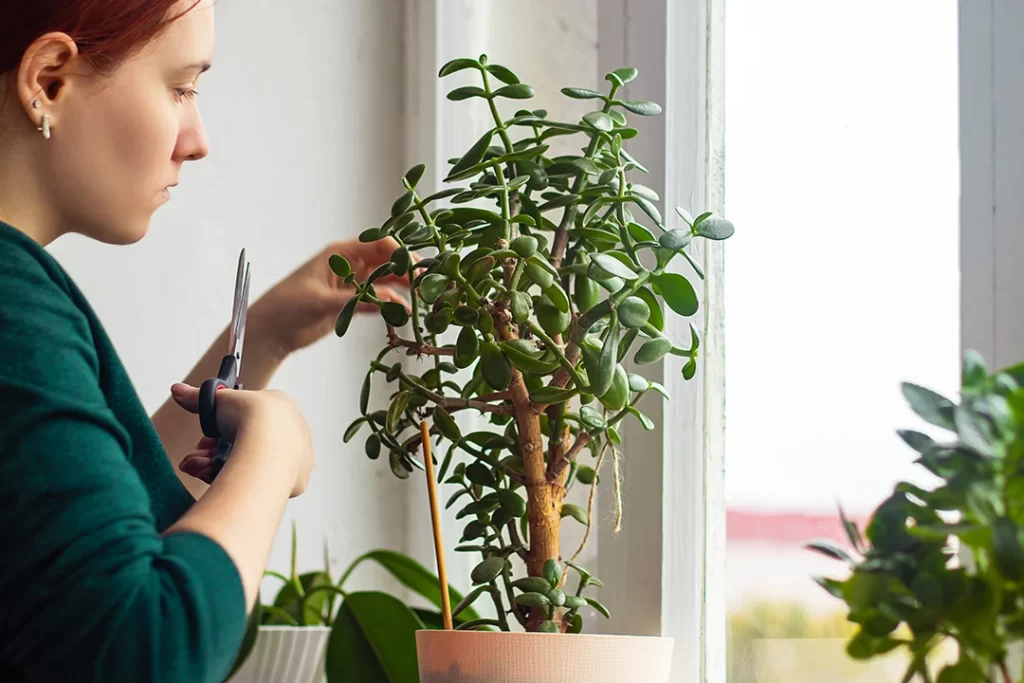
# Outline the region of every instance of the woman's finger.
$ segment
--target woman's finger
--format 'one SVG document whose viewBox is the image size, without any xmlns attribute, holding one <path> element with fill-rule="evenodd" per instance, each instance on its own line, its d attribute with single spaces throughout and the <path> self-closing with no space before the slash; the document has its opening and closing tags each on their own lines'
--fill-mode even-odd
<svg viewBox="0 0 1024 683">
<path fill-rule="evenodd" d="M 193 453 L 184 458 L 179 465 L 179 469 L 185 473 L 193 477 L 201 480 L 208 484 L 212 483 L 212 461 L 216 450 Z"/>
<path fill-rule="evenodd" d="M 391 255 L 400 245 L 396 239 L 390 235 L 381 239 L 368 244 L 368 248 L 372 249 L 378 263 L 381 263 L 389 259 Z"/>
<path fill-rule="evenodd" d="M 185 456 L 179 465 L 179 467 L 183 469 L 193 463 L 203 463 L 212 460 L 216 454 L 216 449 L 207 449 L 200 451 L 196 451 Z"/>
<path fill-rule="evenodd" d="M 204 451 L 217 448 L 218 442 L 218 438 L 203 436 L 197 443 L 195 447 L 197 451 Z"/>
<path fill-rule="evenodd" d="M 175 383 L 171 388 L 171 394 L 176 403 L 183 408 L 191 413 L 198 414 L 199 389 L 183 383 Z"/>
</svg>

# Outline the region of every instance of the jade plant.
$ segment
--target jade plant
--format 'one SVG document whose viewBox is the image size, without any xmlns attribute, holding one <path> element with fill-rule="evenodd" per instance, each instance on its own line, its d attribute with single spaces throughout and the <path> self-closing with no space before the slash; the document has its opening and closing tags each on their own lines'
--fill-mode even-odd
<svg viewBox="0 0 1024 683">
<path fill-rule="evenodd" d="M 334 273 L 356 287 L 356 295 L 338 315 L 336 333 L 345 336 L 360 300 L 379 304 L 387 340 L 366 374 L 360 397 L 361 416 L 348 429 L 346 441 L 368 426 L 364 450 L 372 460 L 383 456 L 396 476 L 406 479 L 421 463 L 420 422 L 428 420 L 436 454 L 444 453 L 436 476 L 455 489 L 448 506 L 459 505 L 457 517 L 465 522 L 457 551 L 481 555 L 470 577 L 475 587 L 455 609 L 457 614 L 483 595 L 494 603 L 496 619 L 463 627 L 509 629 L 516 624 L 533 632 L 580 632 L 582 608 L 589 606 L 608 617 L 606 607 L 583 592 L 601 581 L 560 552 L 562 518 L 590 527 L 590 511 L 564 501 L 573 482 L 593 487 L 608 453 L 618 463 L 621 422 L 635 419 L 647 430 L 655 427 L 637 404 L 648 393 L 667 395 L 664 387 L 624 368 L 630 358 L 640 367 L 677 355 L 685 379 L 695 376 L 700 340 L 692 323 L 684 341 L 666 335 L 666 314 L 691 318 L 699 312 L 694 280 L 705 276 L 689 249 L 696 239 L 725 240 L 735 232 L 731 222 L 704 212 L 695 218 L 679 207 L 670 226 L 662 216 L 659 194 L 636 179 L 648 171 L 625 148 L 639 130 L 630 126 L 630 116 L 658 116 L 662 108 L 654 102 L 625 99 L 619 94 L 639 73 L 630 67 L 608 73 L 606 92 L 568 86 L 560 92 L 581 102 L 582 117 L 574 122 L 553 120 L 544 109 L 521 109 L 506 117 L 498 108 L 534 97 L 534 90 L 507 68 L 483 57 L 454 59 L 440 69 L 439 78 L 469 70 L 480 83 L 450 90 L 448 100 L 485 104 L 493 119 L 477 141 L 445 170 L 446 188 L 427 196 L 416 189 L 426 168 L 415 165 L 402 179 L 403 188 L 383 222 L 359 235 L 365 243 L 392 237 L 398 245 L 388 261 L 360 281 L 341 255 L 329 258 Z M 390 274 L 409 279 L 412 309 L 376 298 L 374 282 Z M 466 411 L 487 417 L 491 425 L 465 433 L 457 418 Z M 369 410 L 373 386 L 387 392 L 389 408 Z M 574 153 L 556 154 L 552 146 L 560 143 Z M 418 357 L 414 372 L 401 356 Z"/>
<path fill-rule="evenodd" d="M 909 659 L 904 681 L 933 681 L 929 657 L 945 644 L 954 644 L 958 659 L 940 669 L 937 683 L 1020 681 L 1021 669 L 1011 675 L 1008 649 L 1024 638 L 1024 364 L 989 374 L 979 354 L 968 350 L 963 357 L 961 395 L 958 402 L 916 385 L 905 383 L 901 389 L 912 410 L 936 430 L 934 436 L 909 429 L 898 434 L 919 456 L 915 462 L 929 472 L 935 484 L 928 488 L 901 481 L 874 512 L 863 532 L 840 511 L 850 546 L 845 547 L 823 540 L 809 547 L 848 565 L 844 579 L 819 578 L 818 583 L 849 606 L 848 619 L 859 626 L 846 645 L 849 656 L 866 660 L 901 649 Z"/>
</svg>

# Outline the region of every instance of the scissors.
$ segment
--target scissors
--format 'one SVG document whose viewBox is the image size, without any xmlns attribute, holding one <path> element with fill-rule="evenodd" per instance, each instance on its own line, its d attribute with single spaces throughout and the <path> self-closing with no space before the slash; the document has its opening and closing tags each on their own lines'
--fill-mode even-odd
<svg viewBox="0 0 1024 683">
<path fill-rule="evenodd" d="M 244 247 L 240 254 L 237 270 L 227 355 L 223 357 L 217 376 L 205 380 L 200 387 L 199 402 L 199 413 L 202 430 L 207 437 L 218 439 L 216 454 L 211 462 L 212 471 L 211 480 L 217 476 L 226 462 L 232 447 L 232 442 L 223 436 L 217 426 L 215 396 L 217 391 L 223 388 L 238 390 L 242 389 L 240 374 L 243 344 L 245 335 L 249 295 L 249 265 L 245 257 Z"/>
</svg>

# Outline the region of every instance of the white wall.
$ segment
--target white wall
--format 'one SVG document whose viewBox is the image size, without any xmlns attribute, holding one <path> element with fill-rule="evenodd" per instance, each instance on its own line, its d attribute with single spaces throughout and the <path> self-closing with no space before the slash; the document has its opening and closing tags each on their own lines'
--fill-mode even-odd
<svg viewBox="0 0 1024 683">
<path fill-rule="evenodd" d="M 171 383 L 181 379 L 228 321 L 238 250 L 244 246 L 252 265 L 252 300 L 334 239 L 353 238 L 362 229 L 381 222 L 400 186 L 402 130 L 401 102 L 402 56 L 400 49 L 402 10 L 401 0 L 295 0 L 288 2 L 223 0 L 217 6 L 217 45 L 213 69 L 202 79 L 200 102 L 212 146 L 208 159 L 187 165 L 171 203 L 157 214 L 150 234 L 136 246 L 114 248 L 71 237 L 57 241 L 52 250 L 84 289 L 110 333 L 150 412 L 162 404 Z M 342 444 L 343 429 L 358 414 L 357 395 L 371 354 L 383 339 L 377 316 L 358 321 L 344 341 L 332 336 L 286 362 L 273 385 L 293 394 L 301 404 L 315 435 L 318 462 L 308 493 L 291 502 L 271 556 L 270 567 L 282 571 L 288 566 L 290 519 L 298 521 L 300 570 L 322 567 L 322 542 L 328 537 L 335 571 L 360 553 L 375 547 L 405 547 L 405 510 L 399 484 L 384 463 L 366 460 L 360 439 Z M 373 570 L 355 575 L 360 587 L 376 581 Z"/>
</svg>

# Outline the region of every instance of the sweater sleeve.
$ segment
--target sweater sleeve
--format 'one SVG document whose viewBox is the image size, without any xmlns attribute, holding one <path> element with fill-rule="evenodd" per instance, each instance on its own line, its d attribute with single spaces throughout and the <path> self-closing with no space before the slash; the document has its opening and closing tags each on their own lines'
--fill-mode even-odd
<svg viewBox="0 0 1024 683">
<path fill-rule="evenodd" d="M 158 533 L 146 490 L 129 460 L 131 441 L 107 405 L 100 385 L 98 361 L 87 320 L 62 289 L 42 272 L 14 268 L 0 263 L 0 559 L 0 671 L 14 672 L 14 680 L 136 682 L 221 682 L 233 663 L 245 630 L 245 602 L 240 574 L 225 550 L 210 538 L 194 533 Z"/>
</svg>

